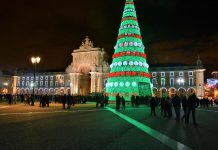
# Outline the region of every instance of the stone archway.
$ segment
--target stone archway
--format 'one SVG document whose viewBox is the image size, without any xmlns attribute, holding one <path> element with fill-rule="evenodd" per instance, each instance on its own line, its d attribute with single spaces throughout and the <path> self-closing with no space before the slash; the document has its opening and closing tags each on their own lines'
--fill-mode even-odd
<svg viewBox="0 0 218 150">
<path fill-rule="evenodd" d="M 174 88 L 169 88 L 168 92 L 169 90 L 169 97 L 171 97 L 176 94 L 176 89 Z"/>
<path fill-rule="evenodd" d="M 88 95 L 90 93 L 91 81 L 90 73 L 91 71 L 91 66 L 88 64 L 81 64 L 79 67 L 78 72 L 80 73 L 80 77 L 79 82 L 80 80 L 79 90 L 79 94 L 82 95 Z"/>
<path fill-rule="evenodd" d="M 168 96 L 167 89 L 165 88 L 161 88 L 160 91 L 160 97 L 167 97 Z"/>
<path fill-rule="evenodd" d="M 153 96 L 159 96 L 158 91 L 158 89 L 157 88 L 153 88 Z"/>
<path fill-rule="evenodd" d="M 179 88 L 177 94 L 179 95 L 177 96 L 182 96 L 186 95 L 186 90 L 183 88 Z"/>
<path fill-rule="evenodd" d="M 188 91 L 187 92 L 188 96 L 193 95 L 191 94 L 196 93 L 196 90 L 194 88 L 190 88 L 186 90 Z"/>
</svg>

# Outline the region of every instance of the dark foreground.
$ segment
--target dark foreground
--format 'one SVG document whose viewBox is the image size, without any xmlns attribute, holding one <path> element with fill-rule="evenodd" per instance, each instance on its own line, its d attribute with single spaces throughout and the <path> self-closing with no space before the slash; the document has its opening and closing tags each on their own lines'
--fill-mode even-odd
<svg viewBox="0 0 218 150">
<path fill-rule="evenodd" d="M 137 128 L 134 124 L 130 123 L 107 109 L 97 108 L 96 110 L 94 103 L 78 105 L 70 110 L 62 110 L 61 105 L 59 104 L 51 104 L 49 108 L 41 108 L 37 106 L 24 106 L 23 104 L 11 105 L 0 104 L 0 150 L 9 150 L 20 149 L 24 150 L 28 149 L 38 149 L 42 150 L 46 149 L 53 150 L 57 149 L 90 150 L 142 150 L 146 149 L 151 150 L 162 150 L 173 149 L 167 146 L 168 138 L 161 142 L 150 135 Z M 200 150 L 209 150 L 218 149 L 218 108 L 216 107 L 208 109 L 198 109 L 196 113 L 199 126 L 195 126 L 191 124 L 187 126 L 184 122 L 176 123 L 174 119 L 171 119 L 160 117 L 159 112 L 157 117 L 150 117 L 149 108 L 141 105 L 139 108 L 131 108 L 130 106 L 125 110 L 119 112 L 150 127 L 159 133 L 171 138 L 179 143 L 181 143 L 190 148 Z M 113 104 L 108 106 L 114 108 Z M 158 133 L 157 136 L 161 136 Z"/>
</svg>

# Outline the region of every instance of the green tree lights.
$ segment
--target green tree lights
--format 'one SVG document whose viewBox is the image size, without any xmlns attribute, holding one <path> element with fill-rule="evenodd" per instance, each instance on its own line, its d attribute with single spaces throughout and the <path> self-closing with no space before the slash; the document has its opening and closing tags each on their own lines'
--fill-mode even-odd
<svg viewBox="0 0 218 150">
<path fill-rule="evenodd" d="M 144 52 L 145 47 L 142 42 L 142 39 L 136 13 L 134 4 L 133 0 L 126 0 L 125 6 L 122 18 L 118 36 L 117 38 L 117 42 L 114 48 L 115 50 L 112 63 L 110 66 L 111 70 L 108 76 L 108 81 L 106 85 L 106 91 L 109 96 L 109 100 L 115 100 L 117 94 L 121 92 L 123 97 L 124 95 L 125 100 L 130 100 L 132 95 L 133 94 L 145 96 L 145 95 L 152 96 L 152 87 L 150 81 L 150 75 L 148 70 L 149 66 L 146 61 L 146 55 Z"/>
</svg>

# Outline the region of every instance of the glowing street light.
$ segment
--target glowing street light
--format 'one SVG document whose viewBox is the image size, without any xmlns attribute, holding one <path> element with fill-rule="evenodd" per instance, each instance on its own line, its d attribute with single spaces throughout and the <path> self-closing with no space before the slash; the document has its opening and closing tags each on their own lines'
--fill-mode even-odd
<svg viewBox="0 0 218 150">
<path fill-rule="evenodd" d="M 4 86 L 8 86 L 8 82 L 6 82 L 5 81 Z"/>
<path fill-rule="evenodd" d="M 177 78 L 177 82 L 180 84 L 178 85 L 183 84 L 185 83 L 183 82 L 185 82 L 183 78 L 179 78 L 178 80 Z"/>
<path fill-rule="evenodd" d="M 33 89 L 33 93 L 32 104 L 30 105 L 34 105 L 35 93 L 35 85 L 36 71 L 36 64 L 39 64 L 41 60 L 41 58 L 39 57 L 31 57 L 31 61 L 33 65 L 34 63 L 34 83 L 30 83 L 32 84 L 30 85 Z"/>
<path fill-rule="evenodd" d="M 38 64 L 40 62 L 41 58 L 39 57 L 33 57 L 32 56 L 31 61 L 33 64 Z"/>
</svg>

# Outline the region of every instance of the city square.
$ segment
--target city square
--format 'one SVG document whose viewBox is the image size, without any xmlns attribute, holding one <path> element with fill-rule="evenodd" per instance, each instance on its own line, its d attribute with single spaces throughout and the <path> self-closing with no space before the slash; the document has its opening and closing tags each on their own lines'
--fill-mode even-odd
<svg viewBox="0 0 218 150">
<path fill-rule="evenodd" d="M 33 2 L 22 0 L 15 3 L 3 2 L 0 8 L 2 12 L 3 22 L 0 26 L 0 112 L 0 149 L 6 150 L 11 149 L 67 149 L 84 150 L 91 149 L 95 150 L 110 149 L 118 150 L 143 149 L 153 150 L 160 149 L 187 150 L 191 149 L 202 150 L 217 149 L 218 132 L 218 73 L 217 69 L 218 63 L 217 47 L 218 33 L 215 13 L 218 7 L 218 3 L 209 1 L 204 3 L 190 0 L 189 4 L 181 0 L 159 0 L 155 1 L 149 0 L 140 1 L 134 0 L 121 0 L 104 2 L 100 0 L 92 1 L 63 1 L 50 0 Z"/>
<path fill-rule="evenodd" d="M 137 108 L 127 105 L 126 110 L 120 110 L 120 113 L 133 119 L 149 127 L 156 132 L 157 137 L 165 136 L 161 141 L 152 136 L 152 131 L 145 132 L 140 129 L 133 123 L 128 122 L 124 119 L 118 116 L 106 108 L 96 108 L 94 103 L 90 103 L 84 104 L 78 104 L 70 110 L 63 110 L 61 104 L 51 104 L 49 108 L 43 108 L 36 106 L 26 106 L 23 104 L 10 105 L 0 105 L 0 127 L 1 134 L 0 137 L 1 149 L 94 149 L 165 149 L 208 149 L 216 149 L 218 137 L 217 133 L 218 129 L 217 124 L 213 119 L 217 117 L 218 113 L 218 108 L 217 106 L 207 109 L 203 108 L 199 108 L 196 113 L 198 125 L 200 126 L 196 127 L 191 123 L 187 126 L 184 122 L 179 123 L 175 122 L 174 118 L 170 119 L 160 116 L 160 110 L 157 111 L 157 117 L 150 117 L 150 107 L 143 105 Z M 114 109 L 115 105 L 109 103 L 108 107 Z M 184 147 L 177 148 L 177 144 L 183 144 Z M 171 142 L 168 138 L 173 139 L 175 143 Z"/>
</svg>

